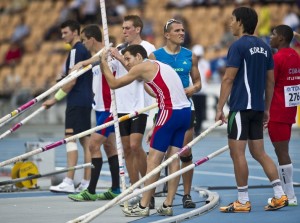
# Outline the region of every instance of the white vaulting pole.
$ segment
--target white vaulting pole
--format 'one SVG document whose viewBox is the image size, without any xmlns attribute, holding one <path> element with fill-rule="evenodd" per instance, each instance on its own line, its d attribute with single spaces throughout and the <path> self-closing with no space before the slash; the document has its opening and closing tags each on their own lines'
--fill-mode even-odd
<svg viewBox="0 0 300 223">
<path fill-rule="evenodd" d="M 72 136 L 66 138 L 47 145 L 18 156 L 2 162 L 0 162 L 0 167 L 2 167 L 12 163 L 26 159 L 31 156 L 44 152 L 57 147 L 59 146 L 83 137 L 91 134 L 95 132 L 113 125 L 113 121 L 109 121 L 111 122 L 108 122 L 85 131 Z M 155 108 L 157 107 L 157 103 L 139 110 L 123 116 L 118 119 L 119 123 L 120 122 L 127 120 L 140 114 Z"/>
<path fill-rule="evenodd" d="M 116 143 L 118 156 L 119 168 L 119 172 L 121 181 L 122 191 L 126 190 L 125 172 L 124 168 L 123 157 L 123 147 L 120 134 L 118 118 L 115 94 L 114 90 L 110 90 L 111 96 L 111 105 L 113 117 L 116 140 Z M 103 32 L 105 47 L 109 49 L 109 37 L 107 21 L 106 10 L 105 4 L 105 0 L 100 0 L 101 15 L 102 19 Z M 124 206 L 127 210 L 128 208 L 128 204 L 129 203 L 125 202 Z"/>
<path fill-rule="evenodd" d="M 157 167 L 150 172 L 145 176 L 124 191 L 119 195 L 101 207 L 97 209 L 86 214 L 82 215 L 77 218 L 70 221 L 68 221 L 68 223 L 89 222 L 113 206 L 126 196 L 131 193 L 144 182 L 158 173 L 164 168 L 169 165 L 172 161 L 176 159 L 183 153 L 189 149 L 208 134 L 220 125 L 222 124 L 222 120 L 219 120 L 195 138 L 180 150 L 180 151 L 173 155 L 162 163 Z"/>
<path fill-rule="evenodd" d="M 78 77 L 92 68 L 92 64 L 90 64 L 78 70 L 73 71 L 67 76 L 43 93 L 31 100 L 14 110 L 10 113 L 0 119 L 0 128 L 26 110 L 36 104 L 43 99 L 66 84 L 70 82 Z M 98 57 L 101 53 L 103 49 L 92 56 L 94 57 Z"/>
<path fill-rule="evenodd" d="M 38 102 L 40 101 L 67 83 L 73 80 L 84 73 L 92 68 L 92 65 L 89 65 L 85 67 L 77 71 L 78 70 L 76 70 L 72 72 L 66 77 L 59 82 L 43 93 L 35 98 L 29 101 L 23 105 L 14 110 L 9 114 L 8 114 L 0 119 L 0 127 L 1 127 L 8 122 L 19 115 L 22 112 L 26 110 L 34 105 Z"/>
<path fill-rule="evenodd" d="M 85 168 L 94 168 L 94 166 L 90 163 L 85 163 L 87 164 L 83 164 L 71 167 L 65 168 L 64 169 L 52 172 L 45 173 L 43 174 L 39 174 L 31 175 L 27 177 L 19 178 L 0 182 L 0 186 L 6 185 L 9 184 L 16 184 L 16 183 L 25 181 L 39 178 L 44 177 L 46 177 L 62 173 L 67 172 L 73 170 L 75 170 Z"/>
<path fill-rule="evenodd" d="M 16 124 L 10 129 L 0 135 L 0 140 L 2 139 L 13 132 L 14 132 L 18 129 L 23 125 L 29 121 L 30 119 L 34 117 L 41 112 L 45 110 L 45 106 L 41 106 L 39 109 L 32 113 L 24 119 L 18 123 Z"/>
<path fill-rule="evenodd" d="M 132 193 L 125 197 L 120 201 L 117 203 L 119 204 L 136 196 L 143 193 L 144 192 L 152 189 L 158 186 L 159 185 L 164 183 L 176 177 L 181 175 L 186 172 L 187 172 L 192 169 L 215 157 L 228 150 L 229 148 L 230 147 L 226 146 L 218 150 L 201 159 L 198 160 L 192 164 L 188 165 L 188 166 L 173 173 L 141 189 Z"/>
</svg>

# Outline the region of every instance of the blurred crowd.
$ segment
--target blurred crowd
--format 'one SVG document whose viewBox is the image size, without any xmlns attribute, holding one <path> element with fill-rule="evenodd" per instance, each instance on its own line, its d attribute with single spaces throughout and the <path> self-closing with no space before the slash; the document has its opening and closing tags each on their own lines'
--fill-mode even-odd
<svg viewBox="0 0 300 223">
<path fill-rule="evenodd" d="M 8 45 L 4 52 L 2 46 L 0 57 L 0 79 L 2 83 L 0 90 L 0 98 L 9 98 L 19 93 L 23 83 L 22 78 L 24 77 L 17 72 L 21 70 L 20 64 L 24 55 L 31 53 L 38 54 L 40 48 L 48 42 L 61 42 L 60 24 L 67 19 L 74 19 L 80 22 L 82 26 L 93 23 L 101 24 L 100 4 L 98 0 L 55 0 L 49 1 L 53 6 L 59 3 L 61 4 L 57 19 L 43 30 L 41 39 L 32 43 L 31 48 L 26 44 L 26 40 L 31 37 L 35 27 L 29 24 L 26 12 L 31 3 L 38 0 L 5 0 L 0 2 L 0 18 L 5 15 L 13 16 L 18 14 L 13 31 L 9 37 L 4 39 L 0 39 L 0 45 Z M 179 12 L 173 17 L 184 22 L 185 29 L 186 34 L 183 46 L 193 50 L 199 59 L 199 65 L 202 76 L 203 82 L 210 84 L 216 83 L 219 84 L 225 69 L 226 63 L 226 51 L 234 40 L 228 25 L 228 21 L 217 21 L 222 25 L 223 32 L 218 42 L 208 46 L 204 46 L 201 42 L 198 42 L 194 39 L 192 34 L 195 30 L 195 25 L 189 24 L 189 19 Z M 216 6 L 225 7 L 230 4 L 235 6 L 245 4 L 260 5 L 259 22 L 256 33 L 268 43 L 270 34 L 274 25 L 283 24 L 289 25 L 294 30 L 299 32 L 299 9 L 300 1 L 284 1 L 285 4 L 289 3 L 286 13 L 282 21 L 277 21 L 279 18 L 272 14 L 268 5 L 272 3 L 281 4 L 277 1 L 241 0 L 170 0 L 164 1 L 162 10 L 171 10 L 175 8 L 183 10 L 190 7 L 207 7 Z M 140 0 L 111 0 L 105 1 L 106 5 L 107 22 L 109 26 L 118 25 L 122 23 L 124 15 L 134 12 L 139 13 L 144 22 L 144 26 L 142 34 L 144 39 L 154 44 L 158 34 L 154 28 L 154 20 L 142 16 L 147 6 L 148 1 Z M 39 90 L 32 91 L 33 87 L 28 89 L 32 97 L 46 90 L 54 83 L 51 75 L 42 83 L 31 82 L 39 85 Z M 62 43 L 58 49 L 54 43 L 50 53 L 66 55 L 65 54 L 70 48 Z M 300 44 L 294 40 L 293 47 L 300 52 Z M 212 52 L 218 57 L 208 56 Z M 63 60 L 60 63 L 61 72 L 63 72 L 62 68 Z M 117 38 L 112 37 L 116 43 Z M 46 65 L 51 66 L 47 62 Z M 9 66 L 9 73 L 7 70 Z"/>
</svg>

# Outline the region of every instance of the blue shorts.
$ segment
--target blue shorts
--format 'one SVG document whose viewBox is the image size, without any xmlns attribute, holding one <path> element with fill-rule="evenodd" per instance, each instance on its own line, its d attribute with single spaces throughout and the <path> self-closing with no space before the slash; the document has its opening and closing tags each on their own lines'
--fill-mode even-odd
<svg viewBox="0 0 300 223">
<path fill-rule="evenodd" d="M 169 146 L 174 146 L 179 148 L 183 148 L 183 142 L 185 133 L 188 129 L 190 125 L 191 111 L 190 107 L 184 108 L 179 110 L 175 110 L 169 109 L 159 110 L 158 115 L 153 133 L 151 139 L 150 146 L 154 149 L 158 150 L 162 152 L 166 152 Z"/>
<path fill-rule="evenodd" d="M 99 126 L 108 122 L 112 121 L 113 119 L 111 113 L 107 111 L 95 111 L 96 115 L 96 125 Z M 96 133 L 100 134 L 106 137 L 108 137 L 110 133 L 114 133 L 115 132 L 114 125 L 108 127 L 98 131 Z"/>
</svg>

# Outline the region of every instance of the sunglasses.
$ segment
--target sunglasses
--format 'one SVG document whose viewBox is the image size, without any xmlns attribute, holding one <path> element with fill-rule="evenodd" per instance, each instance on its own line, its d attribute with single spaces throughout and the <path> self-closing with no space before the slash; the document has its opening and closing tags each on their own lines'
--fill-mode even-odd
<svg viewBox="0 0 300 223">
<path fill-rule="evenodd" d="M 167 31 L 168 27 L 173 23 L 175 23 L 173 22 L 179 23 L 179 21 L 175 19 L 172 19 L 168 20 L 165 26 L 165 31 Z"/>
</svg>

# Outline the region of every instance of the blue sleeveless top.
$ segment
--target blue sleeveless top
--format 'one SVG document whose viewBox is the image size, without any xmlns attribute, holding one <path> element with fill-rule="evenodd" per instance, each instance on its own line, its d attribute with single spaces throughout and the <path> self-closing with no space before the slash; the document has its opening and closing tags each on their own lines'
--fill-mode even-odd
<svg viewBox="0 0 300 223">
<path fill-rule="evenodd" d="M 182 47 L 179 53 L 177 54 L 170 54 L 166 52 L 164 48 L 161 48 L 153 52 L 153 53 L 158 61 L 162 62 L 171 66 L 178 74 L 182 82 L 184 88 L 187 88 L 190 84 L 189 80 L 191 68 L 192 68 L 192 52 L 186 48 Z"/>
</svg>

